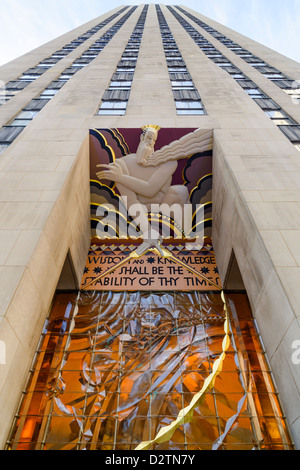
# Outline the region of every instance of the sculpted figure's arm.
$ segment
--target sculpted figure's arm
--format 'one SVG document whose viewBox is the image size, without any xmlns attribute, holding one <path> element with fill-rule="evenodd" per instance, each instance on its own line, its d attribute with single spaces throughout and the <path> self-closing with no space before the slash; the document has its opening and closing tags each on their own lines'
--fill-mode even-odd
<svg viewBox="0 0 300 470">
<path fill-rule="evenodd" d="M 108 180 L 108 179 L 125 186 L 136 193 L 148 198 L 155 196 L 161 189 L 177 168 L 177 162 L 171 161 L 165 164 L 158 166 L 156 171 L 148 181 L 144 181 L 135 177 L 123 174 L 122 169 L 119 163 L 115 162 L 112 164 L 102 164 L 96 166 L 105 168 L 107 169 L 96 174 L 99 180 L 104 179 Z"/>
</svg>

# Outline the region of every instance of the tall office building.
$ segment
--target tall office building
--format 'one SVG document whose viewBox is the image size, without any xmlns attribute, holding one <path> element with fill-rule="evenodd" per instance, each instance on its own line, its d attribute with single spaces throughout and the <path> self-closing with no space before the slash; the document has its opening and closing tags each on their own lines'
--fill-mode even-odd
<svg viewBox="0 0 300 470">
<path fill-rule="evenodd" d="M 300 362 L 299 291 L 300 275 L 300 121 L 299 64 L 184 6 L 148 5 L 122 6 L 1 67 L 0 152 L 0 432 L 2 449 L 171 450 L 300 449 L 300 418 L 299 414 Z M 144 221 L 155 233 L 148 239 Z"/>
</svg>

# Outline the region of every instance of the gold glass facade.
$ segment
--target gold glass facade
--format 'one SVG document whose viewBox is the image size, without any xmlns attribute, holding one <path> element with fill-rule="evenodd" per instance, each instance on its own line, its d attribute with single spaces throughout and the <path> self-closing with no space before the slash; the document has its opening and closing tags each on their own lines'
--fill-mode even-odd
<svg viewBox="0 0 300 470">
<path fill-rule="evenodd" d="M 162 427 L 171 424 L 201 389 L 206 378 L 210 375 L 214 362 L 221 354 L 224 335 L 224 305 L 220 293 L 186 292 L 91 292 L 57 293 L 47 320 L 7 447 L 14 450 L 134 450 L 141 442 L 153 440 Z M 212 387 L 194 411 L 192 420 L 177 428 L 168 442 L 153 444 L 149 450 L 293 450 L 271 374 L 249 306 L 246 294 L 229 294 L 225 295 L 229 317 L 230 341 L 222 368 Z"/>
</svg>

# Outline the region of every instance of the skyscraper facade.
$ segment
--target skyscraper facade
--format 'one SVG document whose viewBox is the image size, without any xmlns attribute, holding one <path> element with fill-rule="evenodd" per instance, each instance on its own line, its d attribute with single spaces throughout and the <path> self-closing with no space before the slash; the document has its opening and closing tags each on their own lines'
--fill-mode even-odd
<svg viewBox="0 0 300 470">
<path fill-rule="evenodd" d="M 144 5 L 122 6 L 1 67 L 0 148 L 0 383 L 1 449 L 89 449 L 93 450 L 172 449 L 300 449 L 299 391 L 300 387 L 299 267 L 300 213 L 300 107 L 299 64 L 184 6 Z M 156 439 L 160 430 L 164 438 Z"/>
</svg>

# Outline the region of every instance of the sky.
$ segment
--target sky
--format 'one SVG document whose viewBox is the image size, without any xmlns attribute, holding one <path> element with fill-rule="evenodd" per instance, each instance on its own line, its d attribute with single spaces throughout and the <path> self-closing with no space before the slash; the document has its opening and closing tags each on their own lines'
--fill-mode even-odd
<svg viewBox="0 0 300 470">
<path fill-rule="evenodd" d="M 0 66 L 89 21 L 121 5 L 132 5 L 144 3 L 130 0 L 125 2 L 118 0 L 106 1 L 102 0 L 0 0 Z M 184 5 L 241 33 L 300 63 L 300 0 L 197 0 L 162 1 L 156 3 L 176 5 Z"/>
</svg>

